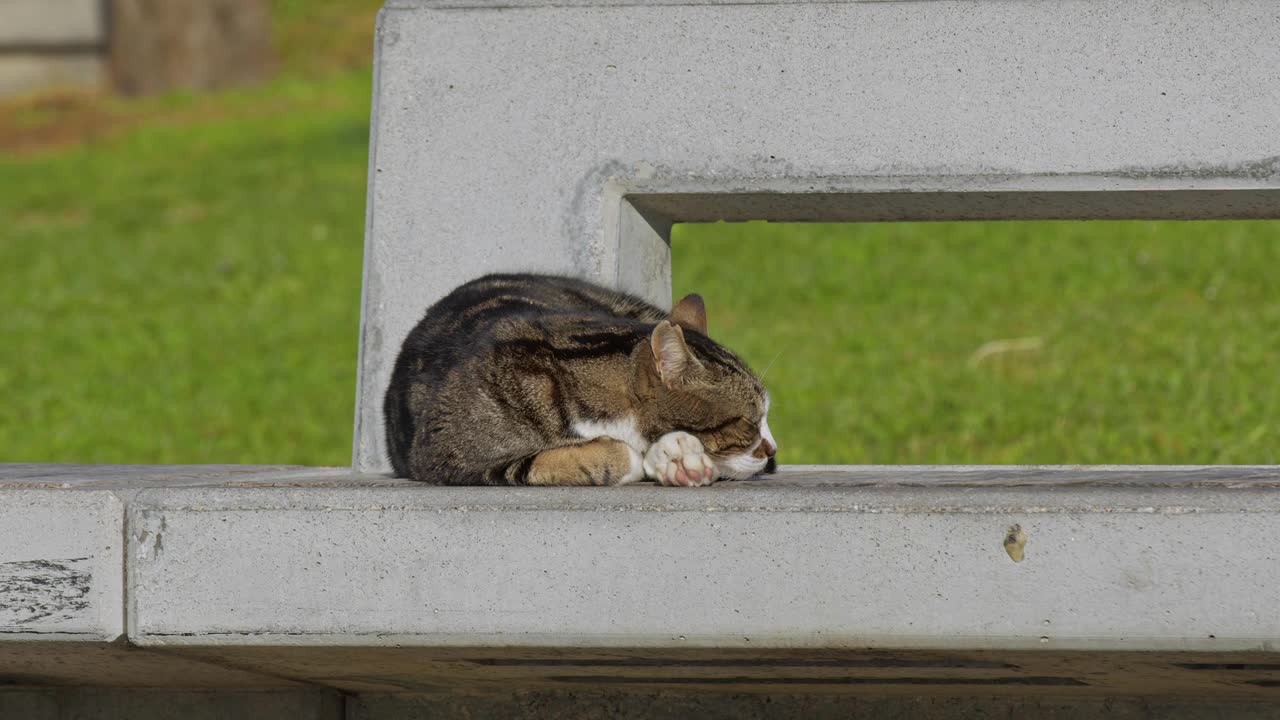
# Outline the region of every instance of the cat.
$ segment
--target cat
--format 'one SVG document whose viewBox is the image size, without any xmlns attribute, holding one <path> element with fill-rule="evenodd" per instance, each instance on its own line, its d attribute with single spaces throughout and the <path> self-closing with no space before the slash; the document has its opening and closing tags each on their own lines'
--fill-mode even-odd
<svg viewBox="0 0 1280 720">
<path fill-rule="evenodd" d="M 705 306 L 698 294 L 684 297 L 669 314 L 638 298 L 575 279 L 535 274 L 494 274 L 465 283 L 432 306 L 402 344 L 383 403 L 389 460 L 397 476 L 443 485 L 621 485 L 648 479 L 667 485 L 700 487 L 721 478 L 744 479 L 774 471 L 777 445 L 768 425 L 769 397 L 761 382 L 738 357 L 708 337 Z"/>
</svg>

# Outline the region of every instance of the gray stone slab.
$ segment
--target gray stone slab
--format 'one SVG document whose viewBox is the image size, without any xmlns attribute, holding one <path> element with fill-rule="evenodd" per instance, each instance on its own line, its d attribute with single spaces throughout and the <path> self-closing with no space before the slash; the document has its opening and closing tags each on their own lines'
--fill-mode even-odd
<svg viewBox="0 0 1280 720">
<path fill-rule="evenodd" d="M 1270 697 L 1279 686 L 1273 541 L 1280 533 L 1280 467 L 794 467 L 770 479 L 685 489 L 644 486 L 583 489 L 446 488 L 333 469 L 284 466 L 38 466 L 0 465 L 0 531 L 20 541 L 0 548 L 4 614 L 26 613 L 0 630 L 0 684 L 45 687 L 84 685 L 127 688 L 287 688 L 303 682 L 355 693 L 501 693 L 516 687 L 555 694 L 604 691 L 784 694 L 1021 693 L 1102 697 L 1179 693 L 1241 699 Z M 1002 545 L 1014 522 L 1028 535 L 1023 562 L 1014 563 Z M 105 556 L 103 566 L 52 568 L 51 562 Z M 127 596 L 129 645 L 120 641 L 123 598 Z"/>
<path fill-rule="evenodd" d="M 49 490 L 33 489 L 0 492 L 0 583 L 0 641 L 28 638 L 79 639 L 93 641 L 111 641 L 124 635 L 123 574 L 123 504 L 109 492 L 63 493 Z"/>
<path fill-rule="evenodd" d="M 943 465 L 827 465 L 786 465 L 778 475 L 748 483 L 752 487 L 768 487 L 786 491 L 804 488 L 913 487 L 965 486 L 974 488 L 1027 487 L 1049 490 L 1071 487 L 1176 488 L 1265 488 L 1280 487 L 1280 466 L 1088 465 L 1044 465 L 1040 466 L 980 465 L 951 466 Z"/>
<path fill-rule="evenodd" d="M 13 48 L 33 49 L 42 47 L 83 46 L 101 46 L 105 41 L 105 10 L 108 4 L 97 0 L 4 0 L 0 5 L 0 52 Z"/>
<path fill-rule="evenodd" d="M 223 466 L 104 466 L 0 464 L 0 579 L 0 686 L 63 686 L 78 685 L 159 688 L 274 688 L 299 686 L 294 681 L 136 649 L 124 643 L 124 509 L 128 499 L 142 487 L 160 485 L 179 487 L 196 482 L 238 484 L 246 475 L 262 481 L 289 485 L 298 474 L 319 482 L 332 473 L 316 467 L 301 474 L 298 468 Z"/>
<path fill-rule="evenodd" d="M 129 648 L 124 642 L 124 498 L 104 489 L 75 491 L 6 486 L 0 481 L 0 576 L 0 686 L 88 684 L 98 686 L 154 687 L 293 687 L 297 682 Z M 0 479 L 13 466 L 0 467 Z"/>
<path fill-rule="evenodd" d="M 111 465 L 0 463 L 0 490 L 32 488 L 112 490 L 123 496 L 147 487 L 250 486 L 286 486 L 299 483 L 322 484 L 339 479 L 346 485 L 383 484 L 390 479 L 374 476 L 354 477 L 348 468 L 332 468 L 279 465 Z"/>
<path fill-rule="evenodd" d="M 791 492 L 742 485 L 693 493 L 646 487 L 567 491 L 421 489 L 144 492 L 130 512 L 131 638 L 139 644 L 241 642 L 485 645 L 772 646 L 964 647 L 1148 650 L 1254 650 L 1280 640 L 1280 618 L 1267 609 L 1280 603 L 1280 581 L 1271 542 L 1280 530 L 1280 493 L 1264 490 L 1162 492 L 1119 488 L 1002 489 L 864 488 L 817 487 Z M 1025 562 L 1013 563 L 1000 543 L 1015 522 L 1031 536 Z M 699 609 L 673 618 L 669 606 Z"/>
<path fill-rule="evenodd" d="M 494 270 L 543 270 L 583 276 L 669 303 L 669 228 L 673 222 L 722 219 L 857 220 L 973 218 L 1279 217 L 1280 54 L 1280 20 L 1271 1 L 1125 0 L 1047 2 L 650 2 L 393 0 L 381 14 L 378 31 L 360 368 L 354 460 L 357 471 L 384 470 L 381 399 L 400 340 L 429 304 L 461 281 Z"/>
<path fill-rule="evenodd" d="M 129 509 L 130 641 L 144 647 L 352 691 L 425 692 L 451 687 L 663 686 L 740 689 L 789 683 L 810 691 L 832 685 L 872 694 L 923 683 L 954 694 L 972 687 L 1102 695 L 1165 693 L 1180 689 L 1219 695 L 1266 696 L 1280 679 L 1280 586 L 1273 541 L 1280 536 L 1280 497 L 1276 468 L 1012 468 L 786 469 L 773 480 L 681 489 L 640 486 L 582 489 L 447 488 L 424 485 L 153 489 L 140 492 Z M 1015 563 L 1002 545 L 1014 523 L 1027 535 L 1024 560 Z"/>
</svg>

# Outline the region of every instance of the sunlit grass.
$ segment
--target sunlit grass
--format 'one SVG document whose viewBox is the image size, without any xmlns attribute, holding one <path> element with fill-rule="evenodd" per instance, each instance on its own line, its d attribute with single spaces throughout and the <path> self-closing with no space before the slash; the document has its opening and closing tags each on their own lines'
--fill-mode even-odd
<svg viewBox="0 0 1280 720">
<path fill-rule="evenodd" d="M 771 424 L 791 463 L 1280 463 L 1280 297 L 1274 269 L 1280 265 L 1280 224 L 1272 222 L 1029 222 L 985 223 L 822 225 L 719 224 L 678 226 L 673 244 L 676 290 L 704 293 L 714 336 L 735 347 L 758 368 L 777 358 L 767 380 L 774 400 Z M 987 342 L 1024 339 L 1002 353 L 974 356 Z"/>
<path fill-rule="evenodd" d="M 296 88 L 287 83 L 226 96 L 236 110 L 207 119 L 145 127 L 114 142 L 0 163 L 0 247 L 0 334 L 6 341 L 0 369 L 0 460 L 103 462 L 296 462 L 341 465 L 349 462 L 366 180 L 369 80 L 366 71 L 328 77 L 323 86 Z"/>
</svg>

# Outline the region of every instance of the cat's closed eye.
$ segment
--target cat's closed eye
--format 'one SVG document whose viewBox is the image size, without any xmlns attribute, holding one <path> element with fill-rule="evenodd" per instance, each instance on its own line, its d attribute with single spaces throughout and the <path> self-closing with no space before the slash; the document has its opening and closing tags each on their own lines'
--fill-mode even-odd
<svg viewBox="0 0 1280 720">
<path fill-rule="evenodd" d="M 762 438 L 758 423 L 746 417 L 739 417 L 723 423 L 717 431 L 708 434 L 703 438 L 704 443 L 712 454 L 727 455 L 747 452 L 761 444 Z"/>
</svg>

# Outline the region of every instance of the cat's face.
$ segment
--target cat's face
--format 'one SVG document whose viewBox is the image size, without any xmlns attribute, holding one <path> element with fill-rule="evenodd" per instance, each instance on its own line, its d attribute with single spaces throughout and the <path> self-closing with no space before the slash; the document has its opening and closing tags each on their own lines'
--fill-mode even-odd
<svg viewBox="0 0 1280 720">
<path fill-rule="evenodd" d="M 734 479 L 745 479 L 774 469 L 777 444 L 768 425 L 769 399 L 767 391 L 749 368 L 733 354 L 707 337 L 705 314 L 700 297 L 690 295 L 676 305 L 669 322 L 659 323 L 649 341 L 659 383 L 657 402 L 662 423 L 673 430 L 682 430 L 698 437 L 722 476 Z"/>
<path fill-rule="evenodd" d="M 723 478 L 746 479 L 765 472 L 773 472 L 777 444 L 768 425 L 769 395 L 745 367 L 741 374 L 735 373 L 694 383 L 682 394 L 686 396 L 680 406 L 690 409 L 681 428 L 699 438 Z"/>
</svg>

